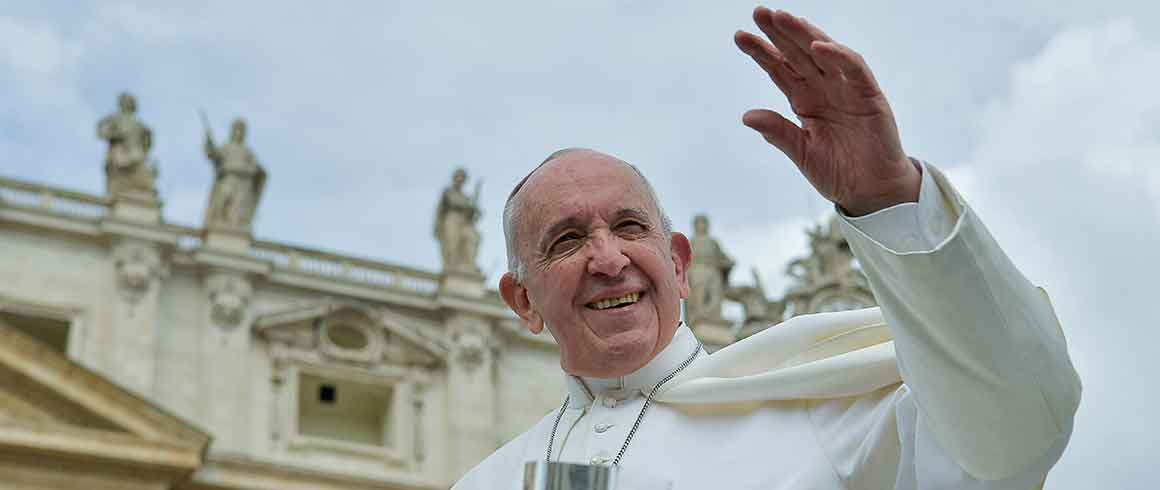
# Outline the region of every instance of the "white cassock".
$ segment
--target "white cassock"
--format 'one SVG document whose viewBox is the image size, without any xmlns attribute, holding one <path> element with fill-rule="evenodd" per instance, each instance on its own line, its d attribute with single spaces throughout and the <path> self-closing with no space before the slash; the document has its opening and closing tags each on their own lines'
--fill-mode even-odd
<svg viewBox="0 0 1160 490">
<path fill-rule="evenodd" d="M 1069 439 L 1081 385 L 1067 355 L 1065 340 L 1045 293 L 1032 285 L 1016 269 L 943 176 L 931 166 L 925 166 L 919 203 L 902 204 L 861 218 L 842 217 L 842 229 L 869 280 L 881 308 L 796 317 L 710 355 L 703 354 L 659 392 L 620 462 L 621 489 L 897 489 L 1039 489 Z M 653 386 L 700 347 L 690 329 L 681 326 L 670 345 L 641 370 L 618 379 L 567 378 L 570 399 L 555 436 L 552 460 L 609 465 L 620 449 Z M 455 490 L 520 489 L 524 462 L 543 459 L 558 411 L 553 411 L 524 433 L 498 450 L 456 483 Z"/>
</svg>

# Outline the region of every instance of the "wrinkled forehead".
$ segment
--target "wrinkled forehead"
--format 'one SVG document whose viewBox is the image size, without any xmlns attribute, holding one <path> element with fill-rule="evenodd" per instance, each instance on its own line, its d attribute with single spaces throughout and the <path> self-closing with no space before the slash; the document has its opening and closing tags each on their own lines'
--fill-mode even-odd
<svg viewBox="0 0 1160 490">
<path fill-rule="evenodd" d="M 626 163 L 614 157 L 590 150 L 578 150 L 560 156 L 544 164 L 530 175 L 516 197 L 520 212 L 526 216 L 524 225 L 540 227 L 550 226 L 554 221 L 586 213 L 611 213 L 624 209 L 640 209 L 648 213 L 654 220 L 658 220 L 659 210 L 651 200 L 647 187 L 641 176 Z M 541 230 L 524 228 L 524 232 L 536 232 Z"/>
</svg>

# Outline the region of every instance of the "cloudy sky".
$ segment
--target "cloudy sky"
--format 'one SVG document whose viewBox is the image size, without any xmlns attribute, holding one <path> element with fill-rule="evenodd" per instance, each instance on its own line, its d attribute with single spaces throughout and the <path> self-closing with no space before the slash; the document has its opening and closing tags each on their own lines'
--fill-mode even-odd
<svg viewBox="0 0 1160 490">
<path fill-rule="evenodd" d="M 199 223 L 212 176 L 202 152 L 198 108 L 208 112 L 220 141 L 232 117 L 243 115 L 251 122 L 250 142 L 271 176 L 256 226 L 258 236 L 431 269 L 439 267 L 431 230 L 436 195 L 460 164 L 484 181 L 481 265 L 493 280 L 504 266 L 499 212 L 509 188 L 547 153 L 565 146 L 593 146 L 635 163 L 651 178 L 678 227 L 687 231 L 693 213 L 709 213 L 715 234 L 745 272 L 756 266 L 772 291 L 784 287 L 783 265 L 805 249 L 802 229 L 829 209 L 787 160 L 739 123 L 741 113 L 755 107 L 785 108 L 784 100 L 730 42 L 735 29 L 748 28 L 751 3 L 729 1 L 443 2 L 173 2 L 1 2 L 0 7 L 0 174 L 96 193 L 103 192 L 103 143 L 94 136 L 94 122 L 115 109 L 115 94 L 127 89 L 138 96 L 141 116 L 153 127 L 166 219 L 187 224 Z M 1150 336 L 1160 325 L 1160 163 L 1160 9 L 1155 2 L 1104 0 L 1100 2 L 790 2 L 772 5 L 806 17 L 866 56 L 893 104 L 907 152 L 944 168 L 1027 275 L 1052 293 L 1086 390 L 1072 444 L 1050 478 L 1049 489 L 1153 488 L 1159 394 L 1146 362 L 1160 357 L 1160 343 Z"/>
</svg>

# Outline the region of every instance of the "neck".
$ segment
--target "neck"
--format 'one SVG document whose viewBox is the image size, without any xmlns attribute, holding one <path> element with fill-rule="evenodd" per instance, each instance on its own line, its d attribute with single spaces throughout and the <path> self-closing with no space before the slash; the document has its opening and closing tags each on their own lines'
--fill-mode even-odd
<svg viewBox="0 0 1160 490">
<path fill-rule="evenodd" d="M 623 399 L 640 394 L 647 394 L 666 376 L 679 367 L 695 349 L 701 349 L 700 344 L 688 327 L 681 325 L 667 345 L 642 367 L 623 376 L 609 377 L 596 377 L 567 375 L 566 381 L 571 399 L 570 404 L 580 406 L 589 404 L 598 396 L 608 396 Z"/>
</svg>

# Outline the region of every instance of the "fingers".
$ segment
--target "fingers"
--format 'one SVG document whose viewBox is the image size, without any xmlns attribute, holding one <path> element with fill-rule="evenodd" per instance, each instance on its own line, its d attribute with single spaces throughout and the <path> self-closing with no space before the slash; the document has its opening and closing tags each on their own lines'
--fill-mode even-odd
<svg viewBox="0 0 1160 490">
<path fill-rule="evenodd" d="M 814 40 L 796 20 L 793 16 L 781 11 L 775 12 L 763 7 L 758 7 L 754 12 L 753 17 L 757 26 L 769 39 L 785 57 L 796 72 L 808 79 L 815 79 L 821 76 L 822 72 L 812 59 L 808 50 L 810 43 Z"/>
<path fill-rule="evenodd" d="M 881 93 L 876 79 L 860 54 L 830 38 L 826 33 L 806 20 L 783 11 L 772 11 L 764 7 L 754 9 L 753 17 L 759 28 L 774 43 L 769 47 L 776 50 L 786 62 L 792 72 L 798 75 L 811 85 L 819 84 L 831 93 L 852 89 L 863 97 L 873 97 Z M 769 45 L 765 41 L 754 36 L 754 40 Z"/>
<path fill-rule="evenodd" d="M 773 45 L 753 34 L 739 30 L 734 37 L 735 44 L 745 53 L 753 59 L 755 63 L 767 73 L 771 79 L 783 93 L 789 96 L 794 84 L 799 83 L 804 80 L 801 75 L 795 72 L 781 53 Z"/>
<path fill-rule="evenodd" d="M 788 158 L 796 163 L 801 162 L 803 147 L 803 134 L 801 128 L 775 111 L 765 110 L 751 110 L 744 114 L 742 120 L 743 124 L 761 133 L 764 139 L 784 153 Z"/>
<path fill-rule="evenodd" d="M 862 92 L 862 95 L 869 96 L 876 95 L 881 92 L 873 74 L 861 55 L 849 48 L 837 42 L 827 41 L 829 42 L 814 42 L 811 46 L 811 50 L 820 64 L 828 69 L 832 67 L 840 70 L 846 81 L 851 87 Z"/>
</svg>

